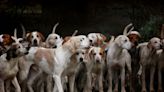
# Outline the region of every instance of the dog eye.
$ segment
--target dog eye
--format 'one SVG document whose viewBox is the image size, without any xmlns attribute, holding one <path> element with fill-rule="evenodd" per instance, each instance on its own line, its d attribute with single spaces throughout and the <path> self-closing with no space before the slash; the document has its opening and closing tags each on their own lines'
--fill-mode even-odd
<svg viewBox="0 0 164 92">
<path fill-rule="evenodd" d="M 23 40 L 20 40 L 19 43 L 23 43 Z"/>
<path fill-rule="evenodd" d="M 39 37 L 38 34 L 37 37 Z"/>
<path fill-rule="evenodd" d="M 96 55 L 96 53 L 93 53 L 93 55 Z"/>
<path fill-rule="evenodd" d="M 156 41 L 153 43 L 158 43 Z"/>
<path fill-rule="evenodd" d="M 102 53 L 98 53 L 101 55 L 102 55 Z"/>
<path fill-rule="evenodd" d="M 127 42 L 127 40 L 124 41 Z"/>
<path fill-rule="evenodd" d="M 84 52 L 81 53 L 84 55 Z"/>
<path fill-rule="evenodd" d="M 17 47 L 20 48 L 20 46 Z"/>
<path fill-rule="evenodd" d="M 79 55 L 78 51 L 76 54 L 77 55 Z"/>
<path fill-rule="evenodd" d="M 32 38 L 34 37 L 32 36 L 31 36 Z"/>
<path fill-rule="evenodd" d="M 82 42 L 84 40 L 81 39 L 80 41 Z"/>
<path fill-rule="evenodd" d="M 57 37 L 54 38 L 57 39 Z"/>
</svg>

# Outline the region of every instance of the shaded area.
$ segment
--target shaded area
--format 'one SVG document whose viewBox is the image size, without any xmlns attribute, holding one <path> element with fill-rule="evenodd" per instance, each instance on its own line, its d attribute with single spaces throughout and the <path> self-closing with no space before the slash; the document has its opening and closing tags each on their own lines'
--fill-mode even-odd
<svg viewBox="0 0 164 92">
<path fill-rule="evenodd" d="M 79 34 L 87 34 L 90 32 L 100 32 L 106 35 L 107 36 L 112 35 L 116 35 L 121 34 L 123 29 L 127 24 L 131 22 L 134 23 L 136 29 L 140 30 L 140 28 L 144 26 L 146 22 L 150 20 L 150 16 L 161 17 L 163 18 L 164 13 L 163 4 L 164 4 L 162 0 L 158 0 L 155 2 L 144 1 L 140 0 L 136 0 L 132 1 L 128 0 L 123 1 L 119 0 L 42 0 L 44 1 L 36 0 L 2 0 L 0 6 L 1 4 L 0 11 L 0 23 L 1 23 L 0 27 L 2 31 L 0 31 L 0 33 L 11 33 L 16 26 L 20 32 L 21 30 L 19 24 L 22 23 L 28 31 L 32 31 L 36 30 L 40 31 L 46 36 L 50 33 L 55 23 L 57 22 L 61 23 L 57 29 L 57 33 L 63 36 L 70 35 L 72 34 L 75 29 L 79 29 Z"/>
</svg>

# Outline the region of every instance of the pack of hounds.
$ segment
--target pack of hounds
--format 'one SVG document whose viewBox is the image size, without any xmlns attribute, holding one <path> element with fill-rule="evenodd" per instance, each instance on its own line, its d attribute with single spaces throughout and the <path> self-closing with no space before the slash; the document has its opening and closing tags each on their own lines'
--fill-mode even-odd
<svg viewBox="0 0 164 92">
<path fill-rule="evenodd" d="M 87 35 L 77 35 L 78 29 L 71 35 L 63 38 L 55 32 L 57 27 L 60 23 L 56 23 L 53 28 L 52 33 L 50 33 L 46 39 L 40 32 L 36 31 L 26 33 L 25 27 L 21 24 L 23 37 L 19 38 L 17 36 L 17 29 L 14 30 L 14 35 L 8 34 L 1 34 L 0 37 L 0 92 L 149 92 L 155 92 L 154 83 L 155 75 L 155 71 L 157 71 L 158 77 L 158 86 L 157 91 L 162 92 L 162 70 L 164 67 L 164 34 L 161 30 L 161 38 L 155 37 L 151 38 L 148 42 L 139 43 L 141 36 L 139 32 L 135 31 L 132 23 L 128 24 L 124 29 L 123 34 L 115 37 L 111 35 L 111 39 L 107 42 L 107 37 L 101 33 L 90 33 Z M 146 73 L 147 69 L 150 74 L 148 77 Z M 140 86 L 140 90 L 138 89 L 138 85 Z"/>
</svg>

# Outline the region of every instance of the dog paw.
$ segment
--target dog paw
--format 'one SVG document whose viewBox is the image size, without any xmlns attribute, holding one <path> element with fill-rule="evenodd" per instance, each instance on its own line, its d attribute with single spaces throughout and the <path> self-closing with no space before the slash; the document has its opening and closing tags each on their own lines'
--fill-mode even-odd
<svg viewBox="0 0 164 92">
<path fill-rule="evenodd" d="M 118 90 L 114 90 L 114 92 L 118 92 Z"/>
<path fill-rule="evenodd" d="M 150 89 L 150 92 L 155 92 L 154 89 Z"/>
<path fill-rule="evenodd" d="M 163 92 L 162 89 L 158 89 L 158 91 L 156 92 Z"/>
<path fill-rule="evenodd" d="M 142 92 L 148 92 L 145 90 L 147 89 L 140 91 Z"/>
</svg>

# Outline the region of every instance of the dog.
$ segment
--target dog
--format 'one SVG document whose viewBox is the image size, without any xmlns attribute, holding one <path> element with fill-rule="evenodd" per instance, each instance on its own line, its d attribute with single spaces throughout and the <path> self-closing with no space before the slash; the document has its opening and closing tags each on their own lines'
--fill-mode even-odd
<svg viewBox="0 0 164 92">
<path fill-rule="evenodd" d="M 57 34 L 55 33 L 56 29 L 59 24 L 60 23 L 56 23 L 54 26 L 54 27 L 51 34 L 49 34 L 45 42 L 46 44 L 46 48 L 56 48 L 62 45 L 63 40 L 62 37 L 61 37 Z"/>
<path fill-rule="evenodd" d="M 58 92 L 63 92 L 63 90 L 61 80 L 61 75 L 64 70 L 67 66 L 70 61 L 70 57 L 75 53 L 78 48 L 84 48 L 89 47 L 89 39 L 84 35 L 80 35 L 78 36 L 74 36 L 72 37 L 60 47 L 56 49 L 50 49 L 39 47 L 31 47 L 29 51 L 29 54 L 25 56 L 26 62 L 32 62 L 32 63 L 37 65 L 41 70 L 47 74 L 52 75 L 54 80 L 57 87 Z M 31 86 L 31 83 L 28 83 L 28 89 L 32 92 L 33 90 Z M 34 75 L 36 76 L 33 76 L 34 79 L 30 80 L 31 82 L 39 75 L 37 74 Z M 56 90 L 54 86 L 54 91 Z"/>
<path fill-rule="evenodd" d="M 32 31 L 34 32 L 27 33 L 26 36 L 27 40 L 29 41 L 31 46 L 43 46 L 44 39 L 45 39 L 43 35 L 41 35 L 43 34 L 37 31 Z"/>
<path fill-rule="evenodd" d="M 124 35 L 128 35 L 127 36 L 132 44 L 133 44 L 133 47 L 129 50 L 128 51 L 131 56 L 131 63 L 132 69 L 131 84 L 130 82 L 131 89 L 130 87 L 131 92 L 132 92 L 136 91 L 133 89 L 137 89 L 139 85 L 138 81 L 138 77 L 136 76 L 139 68 L 139 59 L 140 61 L 139 56 L 139 49 L 137 48 L 139 41 L 141 38 L 141 36 L 139 32 L 135 31 L 132 23 L 131 23 L 127 25 L 124 30 Z M 138 82 L 138 86 L 137 84 Z"/>
<path fill-rule="evenodd" d="M 154 77 L 155 69 L 157 62 L 158 58 L 157 51 L 158 50 L 161 48 L 161 43 L 159 38 L 155 37 L 154 37 L 150 39 L 148 43 L 145 43 L 138 46 L 139 50 L 140 48 L 139 56 L 140 54 L 140 59 L 139 64 L 140 62 L 140 67 L 138 73 L 139 76 L 141 76 L 142 88 L 141 92 L 146 92 L 146 86 L 145 73 L 147 68 L 149 68 L 150 72 L 151 70 L 150 75 L 150 92 L 154 92 L 154 85 L 153 87 L 154 81 Z"/>
<path fill-rule="evenodd" d="M 88 51 L 88 62 L 86 62 L 87 70 L 87 81 L 86 88 L 84 88 L 84 92 L 92 92 L 92 88 L 94 87 L 95 89 L 97 85 L 98 86 L 99 92 L 103 92 L 103 69 L 105 64 L 104 57 L 105 59 L 104 54 L 104 49 L 99 47 L 93 47 L 95 46 L 91 47 Z M 98 83 L 96 86 L 96 82 Z M 95 81 L 94 79 L 95 77 Z"/>
<path fill-rule="evenodd" d="M 11 80 L 12 82 L 12 83 L 16 89 L 16 92 L 21 92 L 21 89 L 19 85 L 18 81 L 16 77 L 16 75 L 19 69 L 18 66 L 18 61 L 19 57 L 21 57 L 27 54 L 28 54 L 28 47 L 25 47 L 20 43 L 19 42 L 17 39 L 17 37 L 13 38 L 15 37 L 11 37 L 15 40 L 14 43 L 13 42 L 9 48 L 6 53 L 0 56 L 0 64 L 1 62 L 0 69 L 1 69 L 0 74 L 0 81 L 1 79 L 0 84 L 1 82 L 0 86 L 1 85 L 0 89 L 1 87 L 0 91 L 3 92 L 5 92 L 4 86 L 4 82 L 8 80 Z M 5 90 L 8 91 L 9 91 L 9 89 Z M 5 85 L 8 86 L 8 84 Z M 8 88 L 7 86 L 6 88 Z"/>
<path fill-rule="evenodd" d="M 11 45 L 14 41 L 14 40 L 11 35 L 7 34 L 1 34 L 0 37 L 0 55 L 4 54 L 10 47 Z"/>
<path fill-rule="evenodd" d="M 162 85 L 162 71 L 164 68 L 164 61 L 163 63 L 164 57 L 164 24 L 162 24 L 160 36 L 161 40 L 161 49 L 157 51 L 158 57 L 159 55 L 158 66 L 158 92 L 163 92 Z"/>
<path fill-rule="evenodd" d="M 125 87 L 125 65 L 126 65 L 130 73 L 131 73 L 131 57 L 127 50 L 131 49 L 132 45 L 132 44 L 129 39 L 126 35 L 121 35 L 117 36 L 115 40 L 109 44 L 109 48 L 108 48 L 106 60 L 107 60 L 108 69 L 109 83 L 108 92 L 112 92 L 112 80 L 114 75 L 117 75 L 117 77 L 115 77 L 115 86 L 114 91 L 117 92 L 118 92 L 118 78 L 119 78 L 117 73 L 120 71 L 121 83 L 121 92 L 126 92 Z"/>
<path fill-rule="evenodd" d="M 90 41 L 91 45 L 94 46 L 99 46 L 103 45 L 106 39 L 107 39 L 106 36 L 100 33 L 89 33 L 87 36 Z"/>
<path fill-rule="evenodd" d="M 84 63 L 84 61 L 86 57 L 86 49 L 77 49 L 75 53 L 71 56 L 70 61 L 70 62 L 65 70 L 63 71 L 62 76 L 64 79 L 66 75 L 68 78 L 69 88 L 69 92 L 76 92 L 74 91 L 78 89 L 76 87 L 75 89 L 74 83 L 75 85 L 75 78 L 77 74 L 78 72 L 79 74 L 79 69 L 82 63 Z"/>
</svg>

